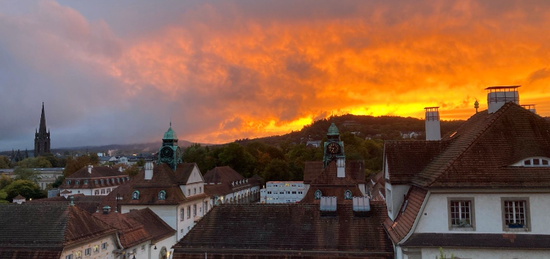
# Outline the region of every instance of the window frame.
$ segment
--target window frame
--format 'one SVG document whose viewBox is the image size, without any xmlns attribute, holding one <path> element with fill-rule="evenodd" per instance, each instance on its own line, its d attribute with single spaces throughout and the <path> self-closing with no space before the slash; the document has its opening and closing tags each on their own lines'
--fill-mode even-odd
<svg viewBox="0 0 550 259">
<path fill-rule="evenodd" d="M 503 231 L 506 232 L 531 232 L 530 204 L 529 197 L 501 197 L 501 214 Z M 525 224 L 526 225 L 521 228 L 511 228 L 506 224 L 505 203 L 505 202 L 509 202 L 507 201 L 524 201 L 525 203 L 525 207 L 524 211 L 525 217 Z"/>
<path fill-rule="evenodd" d="M 85 256 L 88 256 L 92 254 L 92 248 L 90 247 L 91 248 L 86 248 L 84 251 Z"/>
<path fill-rule="evenodd" d="M 447 200 L 448 223 L 449 230 L 452 231 L 474 231 L 476 230 L 475 209 L 475 201 L 474 197 L 448 197 Z M 466 202 L 466 201 L 470 202 L 470 225 L 468 226 L 463 226 L 453 225 L 452 222 L 451 203 L 454 202 Z"/>
</svg>

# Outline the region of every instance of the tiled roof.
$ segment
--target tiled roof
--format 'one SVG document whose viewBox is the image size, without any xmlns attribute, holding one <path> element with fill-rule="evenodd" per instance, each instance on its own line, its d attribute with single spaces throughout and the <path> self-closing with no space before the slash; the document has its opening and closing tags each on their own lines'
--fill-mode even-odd
<svg viewBox="0 0 550 259">
<path fill-rule="evenodd" d="M 413 226 L 416 219 L 418 215 L 425 198 L 427 191 L 421 188 L 414 186 L 412 186 L 409 191 L 405 200 L 408 200 L 405 210 L 403 210 L 403 206 L 405 206 L 405 201 L 401 207 L 399 213 L 394 222 L 393 223 L 389 217 L 384 222 L 384 227 L 390 237 L 394 243 L 400 242 L 409 232 Z"/>
<path fill-rule="evenodd" d="M 472 248 L 484 248 L 482 249 L 493 248 L 520 249 L 548 249 L 548 244 L 550 244 L 550 235 L 522 234 L 509 233 L 497 234 L 472 233 L 464 234 L 427 233 L 426 233 L 415 233 L 402 245 L 406 247 L 432 247 L 437 248 L 441 247 Z"/>
<path fill-rule="evenodd" d="M 328 255 L 346 257 L 375 258 L 393 258 L 393 250 L 391 242 L 383 230 L 382 223 L 387 216 L 384 203 L 371 203 L 371 211 L 368 217 L 355 217 L 352 209 L 351 200 L 338 204 L 337 215 L 330 217 L 322 216 L 318 204 L 252 205 L 223 205 L 214 207 L 175 247 L 174 258 L 184 258 L 184 253 L 202 253 L 203 259 L 205 251 L 210 255 L 230 253 L 234 252 L 245 258 L 260 256 L 303 256 L 307 258 L 323 257 Z"/>
<path fill-rule="evenodd" d="M 90 213 L 94 213 L 99 207 L 105 196 L 87 196 L 83 194 L 76 194 L 70 196 L 66 198 L 64 196 L 50 197 L 52 198 L 35 199 L 31 201 L 28 201 L 28 203 L 61 203 L 70 204 L 70 197 L 73 197 L 73 201 L 75 205 L 84 210 Z"/>
<path fill-rule="evenodd" d="M 53 259 L 57 259 L 61 258 L 61 255 L 64 249 L 60 248 L 4 248 L 0 247 L 0 258 L 5 259 L 15 259 L 28 258 Z"/>
<path fill-rule="evenodd" d="M 117 229 L 118 234 L 121 245 L 126 249 L 152 239 L 152 236 L 149 235 L 142 224 L 136 221 L 131 218 L 127 217 L 127 214 L 123 214 L 116 212 L 110 212 L 106 214 L 101 210 L 99 212 L 92 214 L 97 218 L 103 221 L 112 227 Z M 148 224 L 155 224 L 152 222 Z"/>
<path fill-rule="evenodd" d="M 67 177 L 63 183 L 59 188 L 62 189 L 88 189 L 106 187 L 115 187 L 125 182 L 128 177 L 128 175 L 106 166 L 96 166 L 91 169 L 92 173 L 88 173 L 88 167 L 86 166 L 74 173 Z"/>
<path fill-rule="evenodd" d="M 483 111 L 474 115 L 454 132 L 433 144 L 425 144 L 428 152 L 422 153 L 420 149 L 414 148 L 427 141 L 421 141 L 417 144 L 411 144 L 405 141 L 389 143 L 386 148 L 391 182 L 395 179 L 401 183 L 409 181 L 414 184 L 426 187 L 457 188 L 496 187 L 545 187 L 550 185 L 550 167 L 514 167 L 510 165 L 523 159 L 535 156 L 550 157 L 550 123 L 543 118 L 511 102 L 506 104 L 493 114 Z M 441 149 L 438 153 L 436 148 L 431 146 L 440 143 Z M 411 170 L 406 170 L 410 164 Z"/>
<path fill-rule="evenodd" d="M 109 193 L 103 201 L 102 206 L 108 205 L 114 208 L 118 205 L 173 205 L 182 203 L 189 200 L 202 199 L 208 197 L 204 193 L 187 197 L 183 193 L 180 188 L 180 184 L 186 183 L 193 169 L 196 165 L 193 163 L 187 163 L 179 164 L 175 173 L 168 165 L 163 163 L 155 166 L 153 170 L 153 176 L 151 180 L 145 180 L 143 171 Z M 160 191 L 166 191 L 165 200 L 159 200 L 158 195 Z M 132 200 L 132 194 L 135 190 L 139 192 L 139 200 Z M 119 196 L 120 200 L 115 199 Z"/>
<path fill-rule="evenodd" d="M 145 209 L 133 210 L 126 214 L 125 213 L 126 217 L 142 224 L 145 230 L 150 237 L 152 237 L 153 243 L 164 239 L 172 235 L 175 235 L 176 231 L 172 228 L 150 209 L 145 207 Z"/>
<path fill-rule="evenodd" d="M 30 203 L 25 205 L 6 205 L 0 206 L 0 218 L 4 223 L 0 225 L 0 252 L 10 254 L 33 250 L 37 251 L 28 253 L 32 254 L 43 253 L 49 256 L 52 251 L 56 251 L 68 245 L 81 242 L 85 240 L 98 238 L 115 232 L 116 230 L 99 220 L 94 218 L 91 214 L 75 206 L 71 206 L 67 204 L 34 204 Z"/>
<path fill-rule="evenodd" d="M 223 166 L 221 167 L 215 167 L 214 169 L 210 170 L 204 175 L 204 179 L 205 183 L 230 183 L 236 181 L 244 180 L 246 178 L 228 166 Z"/>
<path fill-rule="evenodd" d="M 323 170 L 323 161 L 307 161 L 306 163 L 305 161 L 304 176 L 304 184 L 308 184 L 316 178 Z"/>
<path fill-rule="evenodd" d="M 388 182 L 395 184 L 399 184 L 410 183 L 413 178 L 418 174 L 437 156 L 448 146 L 449 141 L 385 141 L 385 157 L 389 165 L 388 169 L 389 177 Z"/>
<path fill-rule="evenodd" d="M 238 191 L 242 189 L 250 188 L 253 186 L 260 186 L 262 181 L 261 177 L 254 177 L 247 179 L 234 170 L 228 166 L 224 166 L 222 167 L 217 167 L 207 172 L 204 176 L 205 185 L 204 187 L 206 193 L 212 196 L 221 196 L 229 194 Z"/>
<path fill-rule="evenodd" d="M 354 197 L 364 196 L 350 172 L 359 169 L 358 163 L 353 164 L 351 163 L 346 163 L 346 172 L 345 177 L 341 178 L 337 177 L 336 161 L 332 161 L 327 167 L 321 170 L 321 171 L 314 180 L 310 182 L 310 187 L 301 202 L 304 203 L 311 203 L 318 202 L 314 196 L 315 191 L 319 190 L 322 192 L 322 196 L 335 196 L 342 199 L 346 190 L 350 190 Z M 365 178 L 363 173 L 363 179 Z"/>
</svg>

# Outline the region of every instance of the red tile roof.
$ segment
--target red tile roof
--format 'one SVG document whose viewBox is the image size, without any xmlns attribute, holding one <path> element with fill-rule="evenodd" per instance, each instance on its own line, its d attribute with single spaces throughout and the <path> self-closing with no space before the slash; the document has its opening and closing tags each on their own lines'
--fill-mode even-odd
<svg viewBox="0 0 550 259">
<path fill-rule="evenodd" d="M 315 203 L 319 201 L 314 198 L 315 191 L 319 190 L 322 192 L 322 196 L 335 196 L 342 200 L 346 190 L 352 191 L 352 196 L 359 197 L 364 196 L 354 178 L 357 178 L 356 174 L 352 174 L 351 172 L 359 171 L 363 172 L 363 181 L 364 183 L 364 166 L 361 171 L 360 163 L 346 163 L 346 172 L 345 177 L 341 178 L 337 177 L 336 161 L 332 161 L 326 168 L 322 169 L 315 179 L 310 182 L 310 186 L 301 203 Z"/>
<path fill-rule="evenodd" d="M 420 211 L 423 202 L 427 193 L 427 191 L 421 188 L 413 186 L 409 190 L 406 198 L 404 199 L 408 201 L 405 209 L 403 211 L 404 202 L 401 208 L 399 208 L 400 212 L 393 223 L 389 217 L 384 222 L 384 227 L 390 237 L 394 243 L 398 243 L 409 233 L 413 226 Z"/>
<path fill-rule="evenodd" d="M 111 168 L 107 166 L 94 166 L 91 171 L 91 173 L 88 173 L 88 167 L 86 166 L 67 177 L 63 183 L 59 188 L 62 189 L 86 189 L 116 186 L 120 185 L 124 180 L 125 182 L 128 175 Z M 70 180 L 70 184 L 68 183 Z"/>
<path fill-rule="evenodd" d="M 205 187 L 205 192 L 211 196 L 222 196 L 255 186 L 261 186 L 261 177 L 257 178 L 254 177 L 247 179 L 234 170 L 228 166 L 224 166 L 222 167 L 216 167 L 208 172 L 204 175 Z"/>
<path fill-rule="evenodd" d="M 153 242 L 156 242 L 165 239 L 165 238 L 176 234 L 176 230 L 172 228 L 150 209 L 146 207 L 145 209 L 135 210 L 130 211 L 129 213 L 125 214 L 127 218 L 131 219 L 137 222 L 143 226 L 148 235 L 152 237 Z"/>
<path fill-rule="evenodd" d="M 153 176 L 151 180 L 145 180 L 143 171 L 112 191 L 103 201 L 102 206 L 108 205 L 114 208 L 118 205 L 176 205 L 191 200 L 203 199 L 208 196 L 204 193 L 187 197 L 181 190 L 179 186 L 186 183 L 192 171 L 196 164 L 192 163 L 187 163 L 179 164 L 175 173 L 168 165 L 163 163 L 155 166 L 153 170 Z M 166 191 L 165 200 L 159 200 L 158 195 L 160 191 Z M 135 190 L 139 192 L 139 200 L 132 200 L 132 194 Z M 121 198 L 117 202 L 117 196 Z"/>
<path fill-rule="evenodd" d="M 425 143 L 426 141 L 418 141 L 414 144 L 405 141 L 388 143 L 386 147 L 387 153 L 388 168 L 390 172 L 390 182 L 404 183 L 408 181 L 419 186 L 445 188 L 465 188 L 488 187 L 516 188 L 521 187 L 546 187 L 550 185 L 550 167 L 514 167 L 510 165 L 523 159 L 536 156 L 550 157 L 550 123 L 545 119 L 513 103 L 508 103 L 491 115 L 485 111 L 475 114 L 453 133 L 432 144 Z M 423 152 L 417 147 L 425 144 L 427 151 Z M 411 170 L 406 169 L 410 164 Z M 438 148 L 436 143 L 440 143 Z"/>
<path fill-rule="evenodd" d="M 369 258 L 393 258 L 393 249 L 391 243 L 383 229 L 382 223 L 387 216 L 384 203 L 371 203 L 371 211 L 367 217 L 356 217 L 352 209 L 351 201 L 338 203 L 337 214 L 331 217 L 322 216 L 318 204 L 253 205 L 223 205 L 214 207 L 175 247 L 174 258 L 187 258 L 190 252 L 203 255 L 206 251 L 210 255 L 235 253 L 244 258 L 252 257 L 256 258 L 276 255 L 277 257 L 294 256 L 304 256 L 308 258 L 320 258 L 330 256 Z"/>
<path fill-rule="evenodd" d="M 126 249 L 135 246 L 152 239 L 152 236 L 149 235 L 142 224 L 136 221 L 131 218 L 127 217 L 127 215 L 116 212 L 110 212 L 105 215 L 101 209 L 100 212 L 94 213 L 93 216 L 103 221 L 112 227 L 117 229 L 118 234 L 121 245 Z"/>
<path fill-rule="evenodd" d="M 74 198 L 73 199 L 73 203 L 80 208 L 90 213 L 95 213 L 98 209 L 105 196 L 87 196 L 83 194 L 76 194 L 70 196 L 66 198 L 64 196 L 60 196 L 40 199 L 36 199 L 28 201 L 28 203 L 61 203 L 70 204 L 70 197 Z"/>
<path fill-rule="evenodd" d="M 116 230 L 103 222 L 95 218 L 89 213 L 75 206 L 71 206 L 67 204 L 50 204 L 31 203 L 24 205 L 6 205 L 0 206 L 0 218 L 6 224 L 0 224 L 0 258 L 9 258 L 12 256 L 19 258 L 26 256 L 41 256 L 39 258 L 48 258 L 55 255 L 66 246 L 105 236 L 110 234 L 114 234 Z"/>
</svg>

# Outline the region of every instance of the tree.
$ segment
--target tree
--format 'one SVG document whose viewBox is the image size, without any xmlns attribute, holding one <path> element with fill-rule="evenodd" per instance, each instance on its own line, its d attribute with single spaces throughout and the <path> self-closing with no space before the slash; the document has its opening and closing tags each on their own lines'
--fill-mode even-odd
<svg viewBox="0 0 550 259">
<path fill-rule="evenodd" d="M 11 163 L 10 159 L 6 156 L 0 156 L 0 169 L 6 169 L 11 167 Z"/>
<path fill-rule="evenodd" d="M 138 168 L 137 164 L 135 164 L 127 168 L 124 172 L 126 174 L 130 176 L 131 177 L 132 177 L 136 176 L 139 172 L 139 166 Z"/>
<path fill-rule="evenodd" d="M 234 142 L 229 144 L 225 146 L 223 150 L 218 156 L 219 163 L 223 166 L 229 166 L 239 173 L 245 177 L 251 177 L 252 175 L 255 163 L 254 158 L 250 153 L 246 152 L 244 148 L 239 144 Z"/>
<path fill-rule="evenodd" d="M 0 190 L 4 188 L 10 184 L 11 184 L 12 180 L 11 178 L 6 175 L 2 173 L 0 176 Z"/>
<path fill-rule="evenodd" d="M 267 166 L 263 173 L 263 177 L 266 182 L 275 180 L 282 181 L 286 181 L 293 180 L 293 176 L 290 170 L 289 166 L 287 162 L 279 159 L 273 159 Z"/>
<path fill-rule="evenodd" d="M 64 176 L 60 176 L 58 177 L 57 177 L 55 181 L 50 185 L 52 186 L 48 186 L 47 190 L 48 189 L 50 189 L 57 188 L 62 185 L 65 178 Z"/>
<path fill-rule="evenodd" d="M 32 198 L 34 199 L 38 198 L 42 198 L 46 196 L 37 184 L 31 181 L 27 180 L 15 180 L 10 184 L 3 189 L 7 194 L 7 200 L 12 201 L 17 195 L 21 195 L 28 199 Z"/>
<path fill-rule="evenodd" d="M 69 157 L 67 160 L 65 168 L 63 172 L 65 178 L 69 176 L 75 172 L 88 165 L 97 165 L 97 162 L 94 163 L 90 156 L 86 155 L 83 155 L 79 157 Z"/>
<path fill-rule="evenodd" d="M 142 158 L 141 158 L 137 161 L 136 165 L 137 163 L 137 166 L 142 167 L 144 166 L 146 161 Z"/>
<path fill-rule="evenodd" d="M 36 183 L 40 177 L 38 173 L 37 173 L 32 169 L 31 168 L 17 167 L 13 172 L 16 177 L 15 176 L 15 180 L 28 180 Z"/>
<path fill-rule="evenodd" d="M 17 164 L 19 167 L 30 168 L 51 168 L 52 164 L 44 157 L 42 156 L 38 156 L 40 157 L 32 157 L 24 159 L 18 162 Z"/>
<path fill-rule="evenodd" d="M 10 203 L 7 200 L 7 196 L 8 196 L 6 192 L 2 190 L 0 190 L 0 204 L 6 203 Z"/>
</svg>

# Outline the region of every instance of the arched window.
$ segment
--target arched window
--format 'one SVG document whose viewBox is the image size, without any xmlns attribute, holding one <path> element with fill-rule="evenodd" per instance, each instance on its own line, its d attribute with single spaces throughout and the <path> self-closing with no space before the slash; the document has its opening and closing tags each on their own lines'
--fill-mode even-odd
<svg viewBox="0 0 550 259">
<path fill-rule="evenodd" d="M 165 200 L 166 194 L 167 193 L 163 190 L 161 190 L 158 194 L 158 200 Z"/>
<path fill-rule="evenodd" d="M 66 183 L 68 185 L 72 184 L 71 183 L 71 180 L 67 180 Z"/>
<path fill-rule="evenodd" d="M 525 159 L 524 159 L 511 165 L 512 166 L 534 167 L 550 167 L 550 158 L 546 157 L 533 157 Z"/>
<path fill-rule="evenodd" d="M 79 179 L 78 181 L 77 179 L 75 182 L 76 185 L 79 185 L 80 183 Z"/>
<path fill-rule="evenodd" d="M 132 197 L 133 200 L 138 200 L 139 198 L 139 190 L 138 192 L 137 190 L 133 192 Z"/>
</svg>

